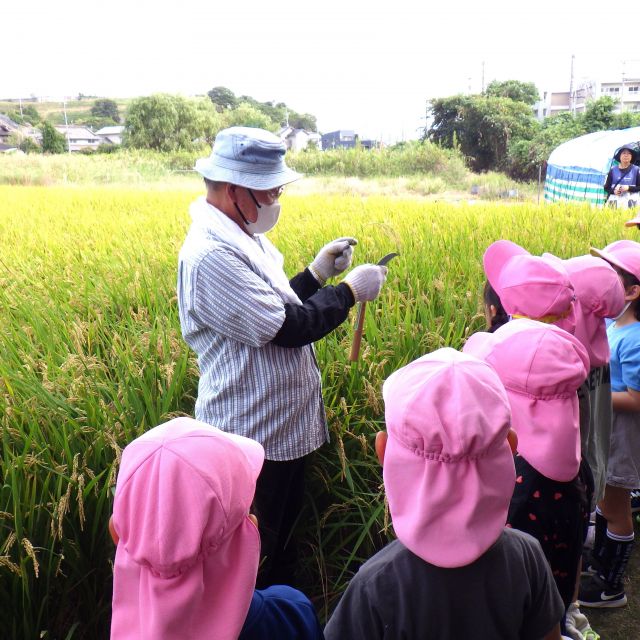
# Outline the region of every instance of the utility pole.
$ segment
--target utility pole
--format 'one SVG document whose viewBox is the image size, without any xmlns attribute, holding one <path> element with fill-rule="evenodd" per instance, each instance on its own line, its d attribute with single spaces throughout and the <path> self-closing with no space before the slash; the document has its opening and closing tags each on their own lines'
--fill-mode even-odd
<svg viewBox="0 0 640 640">
<path fill-rule="evenodd" d="M 569 99 L 569 110 L 572 115 L 575 115 L 574 85 L 574 66 L 575 54 L 572 54 L 571 59 L 571 72 L 570 76 Z"/>
<path fill-rule="evenodd" d="M 483 95 L 485 91 L 485 61 L 482 61 L 482 66 L 481 85 L 481 89 Z"/>
<path fill-rule="evenodd" d="M 67 117 L 66 108 L 66 98 L 63 98 L 63 108 L 65 124 L 65 129 L 66 137 L 67 141 L 68 153 L 71 153 L 70 144 L 69 133 Z"/>
<path fill-rule="evenodd" d="M 620 101 L 620 113 L 624 112 L 625 84 L 625 65 L 626 61 L 624 59 L 622 62 L 621 90 Z"/>
</svg>

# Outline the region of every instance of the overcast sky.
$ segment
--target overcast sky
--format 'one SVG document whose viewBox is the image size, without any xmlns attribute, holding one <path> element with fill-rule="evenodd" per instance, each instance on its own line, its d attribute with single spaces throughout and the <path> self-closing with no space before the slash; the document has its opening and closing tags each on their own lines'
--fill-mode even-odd
<svg viewBox="0 0 640 640">
<path fill-rule="evenodd" d="M 634 53 L 634 31 L 622 12 L 594 0 L 536 0 L 528 3 L 499 0 L 461 0 L 437 3 L 440 9 L 425 1 L 295 0 L 182 0 L 170 3 L 145 0 L 61 0 L 32 0 L 6 3 L 2 11 L 0 97 L 89 94 L 111 97 L 128 97 L 160 92 L 196 95 L 220 85 L 263 101 L 283 102 L 297 111 L 315 114 L 320 130 L 354 129 L 363 136 L 392 140 L 416 137 L 424 123 L 425 103 L 430 98 L 481 90 L 484 62 L 484 81 L 514 79 L 535 82 L 540 90 L 569 90 L 571 55 L 575 53 L 574 78 L 619 79 L 624 74 L 638 76 L 640 54 Z M 604 26 L 619 14 L 621 25 Z"/>
</svg>

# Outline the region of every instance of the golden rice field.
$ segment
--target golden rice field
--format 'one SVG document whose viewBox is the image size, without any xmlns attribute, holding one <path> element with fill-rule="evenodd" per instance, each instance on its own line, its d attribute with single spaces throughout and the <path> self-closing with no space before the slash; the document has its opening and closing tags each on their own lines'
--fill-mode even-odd
<svg viewBox="0 0 640 640">
<path fill-rule="evenodd" d="M 197 193 L 191 185 L 181 190 L 126 190 L 117 188 L 0 186 L 0 418 L 2 483 L 0 487 L 0 629 L 6 638 L 104 638 L 108 635 L 113 547 L 106 532 L 121 447 L 146 429 L 179 414 L 191 414 L 197 387 L 197 367 L 180 336 L 175 293 L 176 256 L 189 223 L 188 205 Z M 317 345 L 333 442 L 316 454 L 311 470 L 308 506 L 299 526 L 305 557 L 303 576 L 323 616 L 344 588 L 353 570 L 392 535 L 372 448 L 373 435 L 382 423 L 381 383 L 397 366 L 445 344 L 458 348 L 471 332 L 484 327 L 479 296 L 483 282 L 481 256 L 488 243 L 506 237 L 537 253 L 549 250 L 565 258 L 638 232 L 623 228 L 624 213 L 579 206 L 504 205 L 485 203 L 455 205 L 397 198 L 293 193 L 283 198 L 283 214 L 271 237 L 286 257 L 285 267 L 290 276 L 305 266 L 324 242 L 344 234 L 358 237 L 354 263 L 376 260 L 389 251 L 399 251 L 380 299 L 369 305 L 361 361 L 354 365 L 347 361 L 353 327 L 345 325 Z"/>
</svg>

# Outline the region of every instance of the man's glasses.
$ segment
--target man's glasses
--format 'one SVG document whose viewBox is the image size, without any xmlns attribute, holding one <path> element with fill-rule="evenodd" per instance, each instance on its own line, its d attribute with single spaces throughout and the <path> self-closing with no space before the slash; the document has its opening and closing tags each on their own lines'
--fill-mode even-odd
<svg viewBox="0 0 640 640">
<path fill-rule="evenodd" d="M 258 193 L 265 194 L 268 200 L 267 204 L 271 204 L 275 202 L 281 196 L 284 191 L 285 187 L 284 186 L 280 186 L 270 190 L 260 191 Z M 252 189 L 247 189 L 253 200 L 257 208 L 260 208 L 261 206 L 254 194 Z"/>
</svg>

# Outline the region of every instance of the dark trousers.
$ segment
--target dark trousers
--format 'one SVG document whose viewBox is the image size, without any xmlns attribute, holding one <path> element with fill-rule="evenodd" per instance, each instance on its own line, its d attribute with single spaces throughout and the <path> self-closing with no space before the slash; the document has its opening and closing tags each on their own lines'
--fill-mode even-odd
<svg viewBox="0 0 640 640">
<path fill-rule="evenodd" d="M 254 502 L 254 511 L 258 518 L 261 541 L 261 565 L 258 573 L 257 588 L 263 588 L 275 584 L 286 584 L 295 586 L 295 578 L 297 566 L 297 555 L 296 542 L 292 537 L 293 530 L 302 509 L 304 494 L 304 479 L 305 457 L 287 461 L 277 461 L 265 460 L 263 467 L 257 481 Z"/>
</svg>

